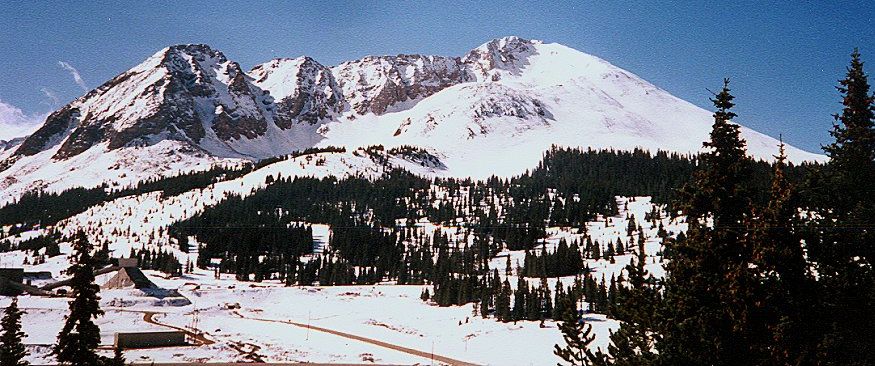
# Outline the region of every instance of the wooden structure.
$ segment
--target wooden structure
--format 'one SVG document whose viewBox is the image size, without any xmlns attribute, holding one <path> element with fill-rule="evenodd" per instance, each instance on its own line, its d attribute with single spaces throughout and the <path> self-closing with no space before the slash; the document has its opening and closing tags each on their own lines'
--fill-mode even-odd
<svg viewBox="0 0 875 366">
<path fill-rule="evenodd" d="M 132 349 L 151 348 L 184 346 L 189 345 L 186 340 L 186 334 L 182 331 L 157 331 L 153 332 L 117 332 L 114 336 L 114 347 L 125 349 Z"/>
</svg>

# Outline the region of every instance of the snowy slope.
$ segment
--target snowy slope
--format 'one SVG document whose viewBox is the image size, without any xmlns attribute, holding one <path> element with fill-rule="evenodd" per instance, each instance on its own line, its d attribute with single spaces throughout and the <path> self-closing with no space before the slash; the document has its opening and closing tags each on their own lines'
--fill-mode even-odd
<svg viewBox="0 0 875 366">
<path fill-rule="evenodd" d="M 474 315 L 475 305 L 440 307 L 418 299 L 424 286 L 402 286 L 392 285 L 320 287 L 304 286 L 285 287 L 277 281 L 241 282 L 226 274 L 217 279 L 210 270 L 196 269 L 194 273 L 175 278 L 163 278 L 157 271 L 145 271 L 151 280 L 163 288 L 174 289 L 191 301 L 176 307 L 144 297 L 131 297 L 127 290 L 101 290 L 101 307 L 108 312 L 99 319 L 103 344 L 110 344 L 114 331 L 147 331 L 168 329 L 141 321 L 144 312 L 154 312 L 160 323 L 197 330 L 216 343 L 210 345 L 125 351 L 128 359 L 143 362 L 212 362 L 244 360 L 234 347 L 243 344 L 257 347 L 257 353 L 270 362 L 363 362 L 373 357 L 374 361 L 402 364 L 430 364 L 429 360 L 381 347 L 294 326 L 284 322 L 304 323 L 482 365 L 549 365 L 558 361 L 552 351 L 553 345 L 562 342 L 555 321 L 547 320 L 542 328 L 537 320 L 504 323 Z M 595 242 L 605 245 L 618 239 L 628 242 L 627 221 L 634 216 L 646 239 L 647 269 L 657 277 L 663 277 L 662 243 L 657 234 L 658 226 L 643 218 L 655 207 L 661 211 L 660 222 L 672 234 L 686 229 L 683 218 L 671 218 L 647 197 L 618 198 L 619 214 L 609 218 L 601 217 L 587 224 L 589 234 Z M 32 354 L 30 360 L 48 364 L 52 361 L 45 344 L 53 342 L 67 310 L 67 299 L 23 296 L 20 304 L 27 312 L 23 325 Z M 607 259 L 585 259 L 596 279 L 619 277 L 634 255 L 617 255 L 613 263 Z M 620 323 L 601 314 L 586 314 L 595 338 L 591 348 L 607 347 L 610 332 Z M 502 277 L 515 284 L 518 273 L 505 274 L 506 255 L 514 263 L 522 264 L 525 251 L 504 251 L 490 262 L 490 268 L 497 269 Z M 241 192 L 259 185 L 267 172 L 208 188 L 211 193 L 225 190 Z M 562 240 L 580 240 L 584 235 L 571 228 L 550 227 L 545 247 L 551 250 Z M 447 227 L 422 222 L 420 235 L 431 235 L 436 228 L 457 242 L 465 242 L 466 233 L 455 227 Z M 48 263 L 25 267 L 30 270 L 49 271 L 57 278 L 62 277 L 61 270 L 67 267 L 66 256 L 58 256 Z M 267 170 L 274 173 L 305 164 L 305 160 L 276 163 Z M 152 223 L 155 216 L 134 218 L 113 228 L 123 232 L 124 227 L 144 220 Z M 110 247 L 121 252 L 125 242 L 113 240 Z M 143 202 L 143 211 L 130 206 L 135 212 L 155 210 L 149 202 Z M 21 265 L 21 256 L 4 261 L 6 265 Z M 339 153 L 333 158 L 326 157 L 327 165 L 341 162 Z M 565 285 L 573 284 L 574 276 L 560 278 Z M 551 288 L 556 288 L 557 278 L 547 280 Z M 70 253 L 70 245 L 62 245 L 62 253 Z M 540 279 L 528 278 L 530 285 L 537 285 Z M 0 298 L 1 307 L 8 301 Z"/>
<path fill-rule="evenodd" d="M 245 73 L 238 64 L 205 45 L 171 46 L 50 115 L 41 128 L 18 145 L 0 152 L 0 202 L 6 202 L 26 191 L 37 189 L 59 190 L 75 186 L 96 186 L 102 183 L 125 184 L 148 177 L 172 175 L 181 170 L 205 169 L 216 162 L 238 159 L 256 160 L 316 146 L 420 146 L 441 159 L 445 167 L 434 174 L 482 178 L 492 175 L 510 176 L 532 168 L 551 145 L 623 149 L 641 148 L 689 153 L 700 152 L 712 124 L 711 113 L 676 97 L 642 79 L 599 58 L 558 44 L 507 37 L 490 41 L 459 57 L 411 55 L 371 56 L 329 68 L 308 57 L 272 60 Z M 742 127 L 752 157 L 769 160 L 776 154 L 778 140 Z M 823 161 L 826 157 L 787 147 L 790 161 Z"/>
<path fill-rule="evenodd" d="M 441 152 L 451 175 L 480 177 L 518 174 L 534 166 L 551 145 L 578 146 L 599 148 L 664 150 L 688 153 L 702 151 L 702 141 L 707 140 L 713 119 L 710 112 L 677 98 L 632 74 L 595 57 L 561 45 L 522 40 L 511 37 L 488 43 L 469 54 L 463 61 L 472 63 L 472 70 L 480 81 L 451 86 L 400 112 L 360 117 L 355 123 L 335 122 L 330 124 L 323 144 L 353 145 L 362 140 L 390 145 L 417 145 Z M 777 152 L 778 140 L 743 127 L 742 134 L 748 145 L 749 154 L 760 159 L 771 159 Z M 822 156 L 791 147 L 787 151 L 790 161 L 823 160 Z"/>
<path fill-rule="evenodd" d="M 172 223 L 186 219 L 200 212 L 205 208 L 216 204 L 230 195 L 247 196 L 264 187 L 269 176 L 273 178 L 303 176 L 319 178 L 330 176 L 346 177 L 355 176 L 375 179 L 394 168 L 401 168 L 420 175 L 435 174 L 436 168 L 406 156 L 385 152 L 370 152 L 360 149 L 349 152 L 326 152 L 301 156 L 271 164 L 236 179 L 220 182 L 203 189 L 193 190 L 180 195 L 165 198 L 158 192 L 122 197 L 96 206 L 57 224 L 63 234 L 68 235 L 82 228 L 93 228 L 85 232 L 93 242 L 109 241 L 113 243 L 111 247 L 117 257 L 127 255 L 132 247 L 140 248 L 147 237 L 152 245 L 163 246 L 170 243 L 165 230 Z M 177 247 L 173 245 L 166 248 L 178 252 Z"/>
</svg>

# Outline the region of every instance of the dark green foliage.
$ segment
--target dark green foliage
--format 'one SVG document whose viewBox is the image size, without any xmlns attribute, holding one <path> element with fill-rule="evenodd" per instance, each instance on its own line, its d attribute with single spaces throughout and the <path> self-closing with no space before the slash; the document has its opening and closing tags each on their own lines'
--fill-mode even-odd
<svg viewBox="0 0 875 366">
<path fill-rule="evenodd" d="M 0 322 L 2 326 L 2 334 L 0 334 L 0 366 L 25 366 L 29 363 L 23 360 L 28 354 L 21 340 L 27 335 L 21 331 L 21 318 L 24 312 L 19 309 L 17 303 L 17 297 L 14 297 L 9 306 L 5 309 L 3 318 Z"/>
<path fill-rule="evenodd" d="M 252 165 L 248 164 L 241 167 L 215 167 L 205 171 L 180 174 L 176 176 L 139 182 L 136 187 L 117 190 L 112 190 L 106 185 L 93 188 L 72 188 L 58 193 L 30 192 L 26 193 L 16 201 L 0 208 L 0 225 L 22 224 L 22 230 L 26 230 L 39 225 L 54 225 L 59 221 L 85 211 L 90 207 L 106 201 L 125 196 L 157 191 L 162 191 L 164 196 L 173 196 L 197 188 L 203 188 L 213 183 L 224 180 L 234 179 L 252 171 Z"/>
<path fill-rule="evenodd" d="M 836 122 L 831 134 L 836 140 L 824 148 L 831 159 L 808 183 L 807 190 L 813 193 L 809 201 L 821 219 L 813 221 L 806 240 L 812 260 L 817 263 L 818 285 L 821 291 L 822 307 L 819 312 L 825 317 L 817 358 L 821 364 L 836 365 L 869 365 L 875 363 L 875 339 L 871 333 L 875 326 L 875 255 L 875 208 L 872 201 L 875 184 L 875 99 L 872 95 L 859 53 L 855 49 L 845 77 L 837 88 L 842 97 L 843 111 L 835 116 Z"/>
<path fill-rule="evenodd" d="M 82 212 L 89 207 L 109 199 L 108 186 L 103 186 L 91 189 L 79 188 L 74 188 L 58 193 L 28 192 L 16 201 L 0 208 L 0 225 L 22 224 L 28 230 L 37 225 L 52 225 L 61 220 Z"/>
<path fill-rule="evenodd" d="M 583 317 L 579 316 L 577 312 L 577 308 L 575 304 L 566 302 L 562 306 L 565 310 L 562 315 L 561 321 L 559 324 L 559 329 L 562 333 L 565 345 L 561 346 L 558 344 L 554 346 L 554 354 L 558 356 L 564 363 L 558 363 L 559 366 L 567 365 L 572 366 L 606 365 L 607 362 L 601 352 L 593 352 L 587 349 L 594 339 L 594 335 L 591 334 L 592 326 L 586 323 Z"/>
<path fill-rule="evenodd" d="M 620 328 L 615 332 L 610 333 L 611 343 L 608 348 L 609 359 L 613 365 L 655 365 L 658 355 L 653 352 L 658 338 L 654 321 L 657 307 L 660 301 L 660 293 L 655 279 L 649 275 L 644 266 L 646 262 L 646 255 L 644 249 L 644 241 L 640 239 L 635 258 L 625 268 L 628 279 L 629 286 L 620 286 L 618 290 L 615 310 L 613 311 L 614 317 L 622 322 Z"/>
<path fill-rule="evenodd" d="M 809 275 L 801 241 L 801 221 L 796 212 L 798 205 L 798 196 L 784 175 L 784 147 L 782 143 L 775 167 L 769 203 L 749 225 L 751 229 L 750 241 L 753 246 L 753 263 L 756 267 L 758 280 L 753 295 L 762 300 L 751 310 L 760 323 L 756 340 L 757 353 L 770 360 L 765 363 L 788 365 L 801 365 L 813 363 L 815 359 L 816 339 L 816 324 L 814 300 L 815 287 L 813 277 Z"/>
<path fill-rule="evenodd" d="M 299 151 L 294 152 L 290 154 L 267 158 L 260 160 L 255 164 L 254 169 L 259 169 L 268 165 L 302 156 L 330 152 L 338 152 L 340 153 L 348 151 L 343 147 L 328 146 L 323 148 L 309 148 Z"/>
<path fill-rule="evenodd" d="M 66 318 L 65 323 L 57 338 L 57 342 L 53 352 L 59 363 L 75 365 L 98 365 L 105 360 L 96 354 L 96 350 L 100 342 L 100 330 L 93 320 L 104 313 L 99 308 L 99 286 L 95 284 L 93 259 L 91 255 L 92 247 L 86 238 L 84 233 L 80 232 L 74 237 L 73 246 L 75 263 L 68 269 L 68 273 L 72 275 L 72 281 L 70 285 L 74 299 L 70 303 L 70 313 Z"/>
<path fill-rule="evenodd" d="M 4 248 L 4 251 L 11 250 L 19 250 L 35 252 L 45 248 L 45 254 L 50 257 L 61 254 L 58 244 L 62 239 L 60 233 L 55 232 L 51 232 L 48 234 L 43 236 L 39 236 L 24 240 L 18 243 L 17 247 L 13 248 L 11 246 Z"/>
<path fill-rule="evenodd" d="M 118 347 L 114 347 L 114 353 L 112 359 L 108 360 L 104 363 L 107 366 L 126 366 L 126 361 L 124 357 L 122 349 Z"/>
<path fill-rule="evenodd" d="M 556 250 L 551 253 L 545 251 L 537 252 L 533 254 L 527 251 L 524 259 L 523 268 L 523 274 L 527 277 L 555 277 L 570 276 L 580 274 L 584 269 L 583 257 L 577 242 L 572 242 L 570 247 L 563 238 L 557 246 Z"/>
<path fill-rule="evenodd" d="M 666 364 L 729 365 L 748 364 L 754 359 L 748 341 L 749 297 L 744 291 L 750 290 L 751 278 L 748 270 L 751 255 L 748 247 L 743 244 L 744 229 L 751 202 L 749 192 L 750 162 L 745 153 L 744 141 L 739 137 L 739 126 L 729 122 L 736 115 L 729 110 L 733 105 L 726 80 L 723 88 L 712 100 L 717 110 L 710 140 L 704 146 L 710 150 L 701 156 L 701 167 L 696 172 L 693 180 L 685 187 L 683 211 L 690 226 L 685 240 L 676 242 L 670 247 L 672 254 L 667 270 L 665 294 L 667 303 L 658 317 L 662 320 L 662 341 L 657 344 L 660 356 Z"/>
<path fill-rule="evenodd" d="M 172 253 L 162 250 L 157 252 L 153 250 L 135 250 L 131 247 L 131 253 L 129 257 L 138 259 L 138 267 L 142 269 L 157 270 L 171 276 L 181 276 L 183 271 L 182 265 Z"/>
</svg>

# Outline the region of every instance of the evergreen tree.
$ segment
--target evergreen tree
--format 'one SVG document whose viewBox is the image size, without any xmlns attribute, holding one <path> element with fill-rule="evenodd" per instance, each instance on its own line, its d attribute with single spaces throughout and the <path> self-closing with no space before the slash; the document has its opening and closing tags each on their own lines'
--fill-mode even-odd
<svg viewBox="0 0 875 366">
<path fill-rule="evenodd" d="M 512 292 L 510 284 L 507 279 L 505 279 L 497 296 L 495 301 L 496 317 L 501 321 L 506 322 L 512 320 L 511 305 L 511 300 Z"/>
<path fill-rule="evenodd" d="M 75 263 L 67 270 L 72 276 L 71 286 L 74 299 L 70 303 L 70 313 L 67 317 L 64 325 L 57 338 L 57 343 L 54 348 L 54 353 L 59 363 L 79 365 L 99 365 L 104 359 L 95 353 L 100 341 L 100 330 L 93 320 L 104 313 L 99 309 L 99 286 L 95 284 L 93 258 L 91 254 L 92 248 L 84 233 L 80 231 L 76 235 L 73 244 Z"/>
<path fill-rule="evenodd" d="M 104 363 L 108 366 L 124 366 L 126 365 L 126 361 L 124 357 L 122 349 L 119 347 L 114 347 L 114 351 L 113 358 Z"/>
<path fill-rule="evenodd" d="M 865 198 L 869 198 L 875 177 L 875 114 L 875 97 L 870 92 L 868 81 L 859 52 L 855 48 L 845 79 L 839 81 L 837 90 L 842 94 L 843 113 L 834 115 L 835 121 L 831 134 L 836 140 L 823 148 L 831 159 L 825 168 L 829 176 L 829 185 L 825 186 L 827 202 L 820 202 L 822 206 L 828 207 L 835 211 L 835 215 L 851 215 L 857 210 L 871 206 L 862 207 Z"/>
<path fill-rule="evenodd" d="M 522 320 L 526 319 L 527 309 L 526 307 L 527 303 L 527 298 L 529 294 L 528 285 L 522 276 L 518 277 L 517 287 L 514 293 L 514 297 L 512 313 L 513 319 L 515 321 Z"/>
<path fill-rule="evenodd" d="M 19 309 L 17 303 L 17 297 L 14 297 L 9 306 L 5 309 L 2 321 L 2 335 L 0 335 L 0 366 L 25 366 L 30 364 L 24 360 L 28 353 L 23 345 L 22 340 L 26 335 L 21 330 L 21 318 L 24 312 Z"/>
<path fill-rule="evenodd" d="M 763 323 L 759 330 L 762 335 L 757 341 L 760 353 L 769 360 L 768 364 L 795 365 L 810 364 L 814 361 L 813 352 L 816 346 L 812 315 L 814 292 L 813 280 L 808 273 L 799 230 L 800 220 L 797 214 L 797 196 L 785 175 L 785 151 L 783 141 L 779 147 L 779 153 L 775 164 L 769 202 L 758 219 L 754 221 L 751 239 L 754 249 L 753 263 L 757 269 L 760 283 L 755 295 L 760 301 L 755 314 Z"/>
<path fill-rule="evenodd" d="M 622 287 L 619 292 L 615 314 L 615 318 L 621 321 L 620 328 L 615 332 L 610 332 L 611 343 L 608 348 L 609 358 L 613 365 L 654 365 L 658 356 L 653 352 L 657 336 L 654 332 L 654 318 L 655 308 L 659 301 L 659 297 L 654 278 L 649 275 L 645 268 L 646 258 L 643 241 L 639 241 L 636 257 L 625 268 L 628 278 L 629 288 Z"/>
<path fill-rule="evenodd" d="M 821 219 L 815 222 L 814 235 L 805 242 L 811 242 L 811 257 L 817 264 L 822 305 L 819 312 L 826 317 L 818 358 L 822 364 L 851 365 L 875 365 L 875 338 L 870 335 L 875 326 L 875 279 L 875 206 L 871 201 L 875 186 L 875 104 L 859 52 L 854 49 L 846 76 L 837 88 L 842 96 L 843 111 L 835 116 L 836 122 L 831 133 L 835 141 L 824 148 L 830 159 L 812 187 L 815 192 L 813 202 Z"/>
<path fill-rule="evenodd" d="M 567 298 L 562 306 L 565 310 L 561 321 L 558 327 L 562 333 L 565 345 L 561 346 L 558 344 L 554 346 L 554 354 L 558 356 L 564 363 L 559 363 L 558 366 L 591 366 L 606 365 L 607 363 L 604 358 L 599 352 L 593 352 L 589 350 L 589 346 L 594 339 L 594 335 L 591 334 L 592 326 L 584 321 L 577 313 L 577 308 L 574 303 L 569 303 Z"/>
<path fill-rule="evenodd" d="M 683 192 L 684 198 L 683 212 L 687 217 L 689 228 L 685 239 L 670 243 L 671 259 L 667 266 L 666 293 L 667 305 L 662 308 L 661 341 L 656 344 L 661 358 L 665 364 L 735 365 L 749 363 L 748 321 L 750 298 L 743 296 L 752 287 L 749 270 L 750 251 L 742 242 L 745 232 L 744 227 L 750 199 L 744 188 L 748 183 L 750 162 L 745 153 L 745 142 L 741 139 L 738 125 L 730 122 L 737 115 L 730 109 L 735 105 L 726 79 L 723 88 L 712 100 L 716 108 L 710 140 L 704 144 L 707 150 L 701 157 L 701 166 Z"/>
</svg>

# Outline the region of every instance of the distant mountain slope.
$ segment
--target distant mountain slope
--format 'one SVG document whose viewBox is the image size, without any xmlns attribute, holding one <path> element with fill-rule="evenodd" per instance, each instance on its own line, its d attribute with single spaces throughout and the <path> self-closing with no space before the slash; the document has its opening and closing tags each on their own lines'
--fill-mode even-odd
<svg viewBox="0 0 875 366">
<path fill-rule="evenodd" d="M 308 57 L 273 60 L 247 71 L 207 45 L 181 45 L 165 48 L 143 62 L 49 115 L 42 127 L 26 139 L 6 144 L 0 154 L 0 203 L 33 189 L 58 190 L 74 186 L 127 185 L 143 178 L 174 174 L 182 170 L 204 169 L 223 159 L 257 160 L 311 147 L 337 146 L 358 147 L 380 144 L 390 146 L 411 145 L 423 147 L 442 160 L 442 168 L 428 174 L 481 177 L 516 174 L 533 167 L 549 145 L 626 149 L 638 147 L 690 153 L 699 151 L 710 130 L 711 113 L 673 96 L 634 75 L 595 57 L 558 44 L 507 37 L 488 42 L 460 57 L 411 55 L 371 56 L 329 68 Z M 743 127 L 751 156 L 770 160 L 779 142 L 772 138 Z M 823 160 L 823 156 L 788 147 L 790 161 Z"/>
</svg>

